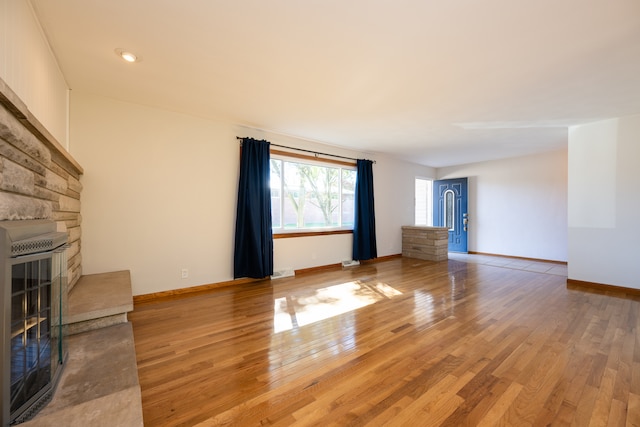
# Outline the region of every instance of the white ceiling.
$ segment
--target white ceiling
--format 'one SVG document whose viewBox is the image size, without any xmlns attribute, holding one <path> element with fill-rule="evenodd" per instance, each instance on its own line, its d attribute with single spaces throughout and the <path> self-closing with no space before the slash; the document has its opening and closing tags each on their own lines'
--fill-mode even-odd
<svg viewBox="0 0 640 427">
<path fill-rule="evenodd" d="M 608 118 L 640 113 L 640 1 L 636 0 L 347 0 L 30 0 L 71 89 L 253 127 L 357 150 L 381 152 L 435 167 L 522 155 L 567 147 L 567 126 Z M 143 57 L 140 63 L 126 64 L 114 54 L 116 47 L 129 50 Z"/>
</svg>

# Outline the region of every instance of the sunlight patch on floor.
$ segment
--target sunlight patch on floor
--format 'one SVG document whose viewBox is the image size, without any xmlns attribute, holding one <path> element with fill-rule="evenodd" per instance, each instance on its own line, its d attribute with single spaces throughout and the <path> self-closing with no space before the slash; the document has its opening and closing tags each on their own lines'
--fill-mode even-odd
<svg viewBox="0 0 640 427">
<path fill-rule="evenodd" d="M 387 299 L 403 293 L 386 284 L 381 282 L 365 283 L 358 280 L 315 290 L 305 295 L 292 295 L 275 299 L 274 304 L 274 331 L 277 333 L 306 325 L 326 319 L 367 306 L 383 299 Z"/>
</svg>

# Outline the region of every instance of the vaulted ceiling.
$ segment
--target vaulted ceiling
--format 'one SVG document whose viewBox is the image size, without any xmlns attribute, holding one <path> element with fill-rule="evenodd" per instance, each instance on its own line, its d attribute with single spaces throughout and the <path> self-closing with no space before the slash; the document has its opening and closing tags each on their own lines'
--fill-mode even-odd
<svg viewBox="0 0 640 427">
<path fill-rule="evenodd" d="M 640 2 L 636 0 L 543 0 L 539 1 L 479 0 L 271 0 L 30 0 L 70 88 L 131 102 L 212 118 L 356 150 L 381 152 L 435 167 L 529 154 L 566 147 L 568 126 L 640 112 Z M 142 62 L 127 64 L 113 52 L 120 47 L 141 56 Z"/>
</svg>

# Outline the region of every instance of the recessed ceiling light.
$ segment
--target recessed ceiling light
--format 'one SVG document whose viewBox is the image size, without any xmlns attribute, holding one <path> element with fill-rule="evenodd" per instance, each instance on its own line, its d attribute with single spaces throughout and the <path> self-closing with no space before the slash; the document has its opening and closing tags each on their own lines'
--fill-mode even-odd
<svg viewBox="0 0 640 427">
<path fill-rule="evenodd" d="M 118 48 L 114 50 L 118 56 L 124 60 L 131 63 L 136 62 L 140 62 L 142 58 L 138 56 L 133 53 L 120 48 Z"/>
</svg>

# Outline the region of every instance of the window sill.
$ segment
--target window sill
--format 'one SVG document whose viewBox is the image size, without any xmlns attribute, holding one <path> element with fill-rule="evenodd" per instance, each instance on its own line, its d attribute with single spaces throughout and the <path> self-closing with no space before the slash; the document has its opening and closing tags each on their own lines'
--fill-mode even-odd
<svg viewBox="0 0 640 427">
<path fill-rule="evenodd" d="M 303 237 L 316 236 L 329 235 L 348 234 L 352 234 L 354 230 L 329 230 L 325 231 L 307 231 L 295 232 L 277 233 L 273 233 L 273 239 L 290 238 Z"/>
</svg>

